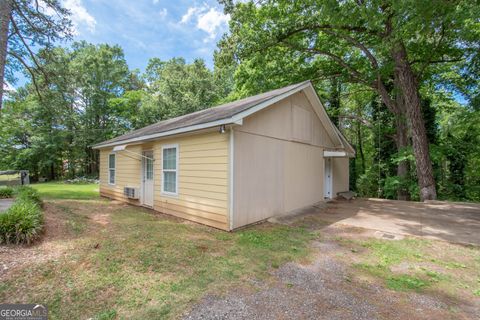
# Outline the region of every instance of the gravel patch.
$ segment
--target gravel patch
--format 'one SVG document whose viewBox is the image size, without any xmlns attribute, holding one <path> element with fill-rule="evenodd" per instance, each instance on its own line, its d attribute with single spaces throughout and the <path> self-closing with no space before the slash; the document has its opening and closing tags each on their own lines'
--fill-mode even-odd
<svg viewBox="0 0 480 320">
<path fill-rule="evenodd" d="M 311 246 L 317 250 L 317 254 L 311 264 L 303 265 L 296 263 L 288 263 L 271 272 L 272 278 L 269 282 L 256 280 L 248 287 L 238 288 L 229 292 L 224 296 L 207 295 L 186 314 L 183 319 L 193 320 L 200 319 L 254 319 L 265 320 L 276 319 L 363 320 L 386 319 L 448 319 L 447 306 L 433 297 L 417 294 L 410 294 L 394 292 L 375 284 L 353 280 L 348 267 L 334 257 L 343 249 L 333 241 L 314 241 Z"/>
</svg>

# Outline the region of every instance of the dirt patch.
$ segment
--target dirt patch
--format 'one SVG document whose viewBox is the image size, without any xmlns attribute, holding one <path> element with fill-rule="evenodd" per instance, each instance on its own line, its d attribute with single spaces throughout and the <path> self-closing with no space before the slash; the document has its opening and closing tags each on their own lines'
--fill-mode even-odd
<svg viewBox="0 0 480 320">
<path fill-rule="evenodd" d="M 288 263 L 271 272 L 271 279 L 267 281 L 256 281 L 247 286 L 233 290 L 223 296 L 207 295 L 185 315 L 183 319 L 385 319 L 478 319 L 480 315 L 480 305 L 436 294 L 392 291 L 386 288 L 379 282 L 356 275 L 358 271 L 351 267 L 356 255 L 346 244 L 337 242 L 339 237 L 351 231 L 350 237 L 358 236 L 358 228 L 341 227 L 337 228 L 329 227 L 327 234 L 320 240 L 312 242 L 313 258 L 309 264 Z M 411 265 L 402 263 L 397 266 L 400 272 L 409 269 Z"/>
<path fill-rule="evenodd" d="M 32 245 L 16 245 L 0 246 L 0 281 L 6 279 L 17 270 L 23 269 L 31 265 L 43 263 L 49 261 L 56 261 L 66 254 L 73 246 L 72 240 L 79 237 L 83 237 L 87 238 L 96 232 L 98 227 L 105 227 L 110 221 L 110 215 L 112 211 L 119 208 L 119 205 L 106 205 L 100 202 L 93 204 L 94 200 L 87 207 L 78 202 L 62 200 L 63 201 L 46 201 L 43 206 L 44 214 L 44 228 L 43 233 L 40 239 Z M 77 219 L 78 215 L 96 222 L 96 224 L 89 224 L 81 234 L 75 234 L 71 227 L 73 219 Z"/>
</svg>

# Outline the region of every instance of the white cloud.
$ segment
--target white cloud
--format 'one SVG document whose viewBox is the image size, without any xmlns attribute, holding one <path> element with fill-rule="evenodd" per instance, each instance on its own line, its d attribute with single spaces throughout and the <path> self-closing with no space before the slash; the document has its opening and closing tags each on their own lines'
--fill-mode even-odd
<svg viewBox="0 0 480 320">
<path fill-rule="evenodd" d="M 165 18 L 167 16 L 168 12 L 167 8 L 162 8 L 159 12 L 159 14 L 158 12 L 160 18 Z"/>
<path fill-rule="evenodd" d="M 155 5 L 158 4 L 160 0 L 154 0 L 151 2 Z"/>
<path fill-rule="evenodd" d="M 180 23 L 184 24 L 185 23 L 189 22 L 195 14 L 197 14 L 201 9 L 202 8 L 194 7 L 189 7 L 186 14 L 182 16 Z"/>
<path fill-rule="evenodd" d="M 213 40 L 216 36 L 219 31 L 227 24 L 230 19 L 230 15 L 225 15 L 221 12 L 214 8 L 210 8 L 210 10 L 204 14 L 199 15 L 197 23 L 197 28 L 201 29 L 209 34 L 209 39 Z"/>
<path fill-rule="evenodd" d="M 63 0 L 64 7 L 71 11 L 71 17 L 74 28 L 74 32 L 77 36 L 79 33 L 79 27 L 85 27 L 89 32 L 93 33 L 95 30 L 96 22 L 95 18 L 91 15 L 83 5 L 81 0 Z"/>
<path fill-rule="evenodd" d="M 187 12 L 183 15 L 180 21 L 181 24 L 185 24 L 192 21 L 195 22 L 196 28 L 205 32 L 208 34 L 208 37 L 203 40 L 206 42 L 214 40 L 219 32 L 221 32 L 225 27 L 230 19 L 230 16 L 224 14 L 220 10 L 216 8 L 210 7 L 205 4 L 201 7 L 192 7 L 188 8 Z"/>
</svg>

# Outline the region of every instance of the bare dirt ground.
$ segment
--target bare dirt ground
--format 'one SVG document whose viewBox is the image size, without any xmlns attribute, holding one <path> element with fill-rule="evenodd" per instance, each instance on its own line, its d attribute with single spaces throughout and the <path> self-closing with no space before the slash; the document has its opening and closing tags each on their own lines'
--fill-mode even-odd
<svg viewBox="0 0 480 320">
<path fill-rule="evenodd" d="M 352 267 L 357 261 L 357 255 L 346 246 L 341 245 L 338 239 L 358 239 L 385 238 L 394 241 L 412 236 L 438 240 L 480 244 L 480 206 L 467 204 L 437 203 L 426 204 L 368 199 L 370 200 L 339 201 L 322 208 L 315 208 L 276 220 L 277 222 L 292 225 L 305 224 L 311 229 L 318 229 L 321 233 L 321 239 L 312 243 L 313 259 L 307 263 L 289 263 L 272 272 L 272 279 L 269 283 L 254 281 L 243 288 L 238 288 L 222 296 L 208 295 L 187 314 L 183 319 L 480 319 L 480 298 L 444 294 L 442 291 L 421 293 L 414 290 L 402 292 L 387 289 L 384 284 L 371 278 L 367 279 L 358 275 L 358 270 Z M 407 262 L 394 267 L 404 273 L 413 268 Z M 442 245 L 437 249 L 441 251 L 446 247 Z"/>
<path fill-rule="evenodd" d="M 317 208 L 279 221 L 288 225 L 303 226 L 314 232 L 318 231 L 320 236 L 311 243 L 311 254 L 308 260 L 284 264 L 270 270 L 271 276 L 263 280 L 251 278 L 244 285 L 230 289 L 224 294 L 210 293 L 194 304 L 184 315 L 184 319 L 411 319 L 480 319 L 480 297 L 474 296 L 471 292 L 480 286 L 480 273 L 467 264 L 465 254 L 461 252 L 465 245 L 450 245 L 447 241 L 457 233 L 470 232 L 474 240 L 479 233 L 477 206 L 466 204 L 453 205 L 444 203 L 430 205 L 393 203 L 370 200 L 357 200 L 353 202 L 335 202 L 324 208 Z M 113 201 L 99 200 L 87 201 L 52 200 L 45 203 L 46 231 L 41 241 L 29 247 L 0 246 L 0 286 L 4 279 L 15 277 L 20 271 L 43 262 L 67 259 L 73 250 L 90 250 L 98 232 L 111 224 L 112 215 L 120 209 L 129 206 Z M 358 244 L 349 242 L 379 238 L 388 242 L 413 236 L 434 239 L 428 248 L 436 252 L 434 257 L 440 261 L 443 254 L 448 264 L 434 264 L 426 258 L 419 262 L 403 261 L 392 266 L 393 272 L 405 274 L 424 267 L 442 274 L 455 274 L 467 278 L 478 277 L 478 284 L 462 290 L 462 294 L 445 289 L 396 291 L 389 289 L 381 279 L 365 276 L 353 265 L 365 262 L 370 252 Z M 91 242 L 78 242 L 85 236 Z M 450 267 L 451 259 L 456 259 L 456 264 Z M 191 241 L 199 241 L 192 235 Z M 461 234 L 461 239 L 470 239 Z M 168 219 L 162 215 L 157 219 Z M 478 254 L 476 267 L 480 262 Z M 394 236 L 385 238 L 385 234 Z"/>
<path fill-rule="evenodd" d="M 108 218 L 112 211 L 126 205 L 116 202 L 112 202 L 108 208 L 108 212 L 102 213 L 104 206 L 96 206 L 93 201 L 89 201 L 87 206 L 82 204 L 81 200 L 72 201 L 66 200 L 56 200 L 44 203 L 45 219 L 45 228 L 41 240 L 29 246 L 4 245 L 0 247 L 0 281 L 18 270 L 24 269 L 31 265 L 38 264 L 47 261 L 54 261 L 59 259 L 63 255 L 74 248 L 71 240 L 76 238 L 75 228 L 82 227 L 87 228 L 89 233 L 94 233 L 97 228 L 108 223 Z M 75 215 L 70 211 L 75 210 Z"/>
<path fill-rule="evenodd" d="M 330 319 L 429 319 L 480 319 L 480 302 L 455 301 L 451 298 L 413 292 L 394 292 L 373 281 L 355 277 L 355 270 L 345 263 L 345 255 L 352 254 L 345 247 L 339 246 L 334 239 L 341 233 L 343 237 L 352 232 L 349 228 L 328 227 L 327 235 L 323 240 L 312 243 L 315 253 L 313 261 L 307 264 L 289 263 L 272 272 L 272 279 L 269 283 L 252 281 L 247 287 L 234 289 L 225 296 L 208 295 L 187 314 L 183 319 Z M 452 309 L 458 310 L 452 313 Z"/>
</svg>

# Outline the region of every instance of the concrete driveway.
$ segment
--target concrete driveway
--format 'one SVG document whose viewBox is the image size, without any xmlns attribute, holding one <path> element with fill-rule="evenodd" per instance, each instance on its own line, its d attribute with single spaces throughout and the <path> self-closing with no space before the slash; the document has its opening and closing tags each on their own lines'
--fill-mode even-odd
<svg viewBox="0 0 480 320">
<path fill-rule="evenodd" d="M 1 213 L 8 209 L 13 203 L 13 199 L 0 199 L 0 213 Z"/>
<path fill-rule="evenodd" d="M 329 203 L 323 208 L 318 208 L 314 210 L 319 219 L 326 222 L 330 225 L 345 225 L 394 234 L 418 236 L 431 239 L 442 240 L 456 243 L 480 245 L 480 204 L 460 203 L 432 201 L 426 203 L 390 200 L 369 198 L 371 199 L 357 199 L 349 201 L 336 200 Z"/>
</svg>

